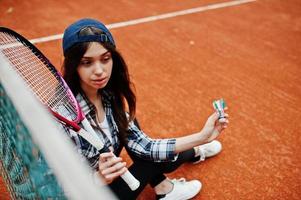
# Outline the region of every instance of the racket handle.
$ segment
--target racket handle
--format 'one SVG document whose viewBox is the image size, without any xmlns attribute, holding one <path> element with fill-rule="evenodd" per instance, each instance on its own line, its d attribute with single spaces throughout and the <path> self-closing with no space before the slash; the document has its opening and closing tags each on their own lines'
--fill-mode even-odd
<svg viewBox="0 0 301 200">
<path fill-rule="evenodd" d="M 140 184 L 140 182 L 127 170 L 122 176 L 121 174 L 121 178 L 125 181 L 132 191 L 134 191 L 139 188 Z"/>
<path fill-rule="evenodd" d="M 140 182 L 133 176 L 129 170 L 125 170 L 127 171 L 122 175 L 121 176 L 121 177 L 126 183 L 132 191 L 134 191 L 139 188 L 140 184 Z M 113 158 L 115 157 L 116 159 L 116 155 L 113 154 Z M 120 165 L 122 164 L 120 163 L 119 163 Z"/>
<path fill-rule="evenodd" d="M 86 118 L 82 121 L 82 123 L 85 128 L 89 133 L 93 134 L 93 136 L 88 134 L 87 135 L 86 139 L 99 150 L 104 146 L 103 145 L 101 141 L 98 137 L 97 135 Z M 132 191 L 136 190 L 140 186 L 140 182 L 127 170 L 121 177 L 128 185 Z M 86 136 L 86 134 L 83 134 L 83 136 Z M 99 148 L 100 146 L 101 148 Z"/>
<path fill-rule="evenodd" d="M 84 118 L 81 123 L 82 123 L 82 124 L 86 130 L 88 132 L 92 134 L 93 134 L 94 137 L 99 138 L 98 136 L 90 124 L 86 118 Z"/>
</svg>

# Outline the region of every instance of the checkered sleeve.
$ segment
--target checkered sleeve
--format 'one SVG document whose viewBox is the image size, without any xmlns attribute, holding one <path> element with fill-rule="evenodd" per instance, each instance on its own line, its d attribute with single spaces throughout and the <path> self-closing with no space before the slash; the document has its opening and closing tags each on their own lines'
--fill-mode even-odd
<svg viewBox="0 0 301 200">
<path fill-rule="evenodd" d="M 60 131 L 67 134 L 67 135 L 72 141 L 75 144 L 74 149 L 77 153 L 78 152 L 82 160 L 88 161 L 91 167 L 97 170 L 98 168 L 98 161 L 99 153 L 98 153 L 96 148 L 95 148 L 89 143 L 84 139 L 77 134 L 76 132 L 69 128 L 59 123 L 58 122 L 58 127 Z"/>
<path fill-rule="evenodd" d="M 153 139 L 149 137 L 142 131 L 136 127 L 132 121 L 129 126 L 129 131 L 127 148 L 133 153 L 139 157 L 156 162 L 175 161 L 177 158 L 178 154 L 174 153 L 175 151 L 175 147 L 176 139 L 173 138 L 169 139 Z"/>
</svg>

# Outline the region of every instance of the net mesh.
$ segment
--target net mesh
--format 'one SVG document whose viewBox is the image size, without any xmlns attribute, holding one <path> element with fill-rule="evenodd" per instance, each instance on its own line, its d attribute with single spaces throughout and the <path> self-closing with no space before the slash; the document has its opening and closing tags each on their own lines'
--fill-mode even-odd
<svg viewBox="0 0 301 200">
<path fill-rule="evenodd" d="M 56 178 L 52 172 L 39 148 L 33 141 L 29 131 L 21 119 L 12 102 L 8 96 L 0 81 L 0 165 L 3 178 L 13 199 L 66 199 L 65 195 Z"/>
</svg>

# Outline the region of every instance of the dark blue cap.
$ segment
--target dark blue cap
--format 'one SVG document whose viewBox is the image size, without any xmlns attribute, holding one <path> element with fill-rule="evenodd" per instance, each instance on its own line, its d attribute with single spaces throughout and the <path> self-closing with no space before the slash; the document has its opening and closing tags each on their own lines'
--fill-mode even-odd
<svg viewBox="0 0 301 200">
<path fill-rule="evenodd" d="M 85 18 L 84 18 L 70 25 L 65 31 L 63 37 L 63 50 L 64 54 L 71 47 L 75 44 L 77 43 L 84 42 L 98 42 L 103 43 L 107 42 L 111 44 L 111 45 L 115 47 L 115 43 L 112 35 L 105 25 L 99 21 L 93 19 Z M 86 27 L 93 27 L 99 29 L 103 32 L 103 34 L 97 35 L 84 35 L 80 36 L 80 31 Z"/>
</svg>

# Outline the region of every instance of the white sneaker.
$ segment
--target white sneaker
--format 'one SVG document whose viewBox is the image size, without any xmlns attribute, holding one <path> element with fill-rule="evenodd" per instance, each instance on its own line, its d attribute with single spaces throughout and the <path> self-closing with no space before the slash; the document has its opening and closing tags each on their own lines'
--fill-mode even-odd
<svg viewBox="0 0 301 200">
<path fill-rule="evenodd" d="M 203 161 L 207 158 L 214 156 L 221 152 L 222 148 L 222 145 L 219 141 L 215 140 L 214 140 L 209 143 L 198 146 L 199 150 L 195 157 L 199 157 L 200 158 L 196 161 L 192 163 L 196 164 L 200 162 Z"/>
<path fill-rule="evenodd" d="M 157 199 L 160 200 L 185 200 L 190 199 L 197 195 L 201 189 L 202 187 L 202 185 L 200 181 L 196 180 L 187 181 L 183 178 L 179 179 L 176 179 L 170 180 L 173 184 L 173 190 L 168 193 L 164 195 L 157 195 Z"/>
</svg>

